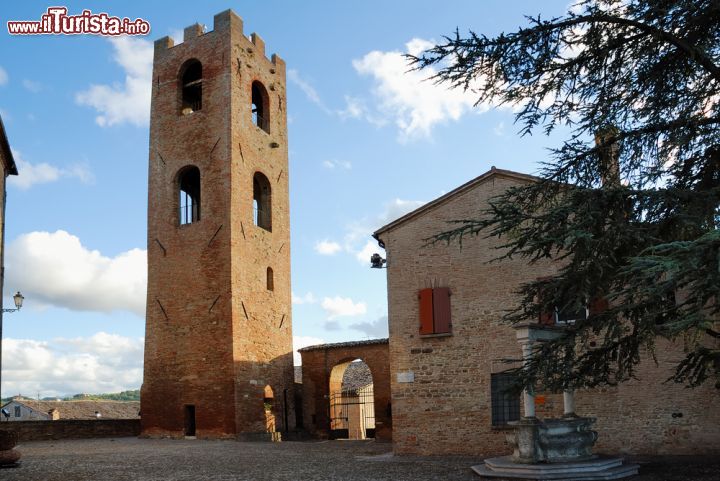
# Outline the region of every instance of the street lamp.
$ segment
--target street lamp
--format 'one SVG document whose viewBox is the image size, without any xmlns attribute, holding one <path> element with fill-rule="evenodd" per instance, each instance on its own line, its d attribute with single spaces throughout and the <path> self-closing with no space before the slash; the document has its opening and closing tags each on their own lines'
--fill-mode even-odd
<svg viewBox="0 0 720 481">
<path fill-rule="evenodd" d="M 23 304 L 24 296 L 18 291 L 13 297 L 14 302 L 16 307 L 15 309 L 7 309 L 3 308 L 1 313 L 11 312 L 15 312 L 20 310 Z M 2 399 L 1 395 L 2 369 L 2 316 L 0 316 L 0 399 Z"/>
<path fill-rule="evenodd" d="M 20 310 L 22 306 L 24 298 L 24 296 L 18 291 L 13 297 L 14 302 L 16 307 L 16 309 L 2 309 L 2 312 L 15 312 Z"/>
</svg>

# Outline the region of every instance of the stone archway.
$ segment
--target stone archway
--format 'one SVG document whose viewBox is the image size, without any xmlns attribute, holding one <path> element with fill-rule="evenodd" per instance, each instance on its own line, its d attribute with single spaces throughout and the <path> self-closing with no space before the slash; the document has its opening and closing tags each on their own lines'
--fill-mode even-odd
<svg viewBox="0 0 720 481">
<path fill-rule="evenodd" d="M 366 417 L 372 416 L 372 426 L 369 422 L 364 425 L 365 436 L 372 435 L 379 441 L 392 441 L 392 429 L 388 338 L 371 340 L 310 346 L 299 350 L 302 356 L 303 406 L 303 415 L 307 429 L 314 437 L 331 438 L 334 430 L 341 429 L 338 425 L 333 426 L 333 420 L 337 418 L 331 410 L 337 402 L 350 404 L 334 393 L 343 393 L 342 385 L 344 376 L 352 362 L 357 359 L 363 360 L 371 373 L 372 385 L 372 413 L 367 412 L 362 415 Z"/>
<path fill-rule="evenodd" d="M 331 368 L 329 380 L 330 438 L 335 439 L 348 439 L 361 440 L 375 437 L 374 383 L 371 368 L 361 359 L 343 361 Z"/>
</svg>

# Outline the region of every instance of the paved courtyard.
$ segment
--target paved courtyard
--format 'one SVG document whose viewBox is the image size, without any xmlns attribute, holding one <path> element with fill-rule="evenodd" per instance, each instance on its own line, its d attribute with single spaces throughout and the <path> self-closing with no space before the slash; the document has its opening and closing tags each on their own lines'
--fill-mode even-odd
<svg viewBox="0 0 720 481">
<path fill-rule="evenodd" d="M 242 443 L 230 441 L 174 440 L 150 440 L 131 438 L 114 439 L 46 441 L 25 443 L 19 447 L 23 454 L 23 462 L 20 468 L 0 470 L 1 481 L 77 481 L 100 480 L 116 481 L 131 480 L 154 481 L 229 481 L 242 480 L 265 481 L 319 481 L 392 480 L 396 481 L 451 480 L 480 480 L 470 470 L 470 466 L 479 462 L 482 458 L 454 457 L 392 457 L 389 444 L 360 441 L 258 443 Z M 642 464 L 641 473 L 633 481 L 717 481 L 720 470 L 720 460 L 707 457 L 687 457 L 661 458 L 636 459 Z"/>
</svg>

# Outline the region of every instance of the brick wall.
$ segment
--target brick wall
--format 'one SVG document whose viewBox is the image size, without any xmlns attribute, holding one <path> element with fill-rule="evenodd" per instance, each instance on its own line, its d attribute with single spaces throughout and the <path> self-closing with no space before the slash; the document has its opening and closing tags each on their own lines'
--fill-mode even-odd
<svg viewBox="0 0 720 481">
<path fill-rule="evenodd" d="M 6 430 L 13 431 L 18 433 L 19 442 L 65 439 L 76 439 L 110 437 L 134 437 L 140 435 L 140 419 L 131 420 L 69 420 L 47 421 L 28 421 L 0 424 L 0 430 Z"/>
<path fill-rule="evenodd" d="M 552 274 L 555 268 L 548 262 L 529 263 L 518 258 L 501 262 L 488 262 L 498 255 L 497 240 L 466 236 L 461 246 L 457 242 L 424 247 L 425 239 L 448 228 L 447 220 L 474 218 L 489 198 L 522 181 L 522 177 L 497 174 L 458 192 L 420 214 L 381 233 L 387 253 L 390 355 L 394 449 L 396 453 L 494 455 L 509 453 L 504 429 L 491 427 L 490 375 L 508 368 L 499 359 L 521 356 L 513 329 L 501 323 L 504 309 L 516 305 L 516 290 L 523 281 Z M 680 386 L 660 383 L 669 376 L 670 361 L 681 346 L 658 345 L 659 367 L 647 359 L 638 373 L 641 380 L 614 388 L 577 393 L 577 414 L 597 416 L 598 450 L 607 452 L 654 453 L 720 453 L 720 399 L 710 386 L 688 391 Z M 420 337 L 418 290 L 435 286 L 450 287 L 451 295 L 452 335 L 443 337 Z M 562 414 L 562 396 L 547 394 L 538 409 L 538 417 Z"/>
<path fill-rule="evenodd" d="M 376 439 L 380 441 L 390 441 L 393 436 L 393 425 L 390 402 L 390 379 L 388 342 L 374 340 L 324 345 L 325 346 L 304 348 L 300 350 L 302 358 L 303 419 L 306 430 L 313 436 L 327 438 L 330 430 L 329 403 L 329 393 L 339 391 L 343 372 L 333 372 L 333 368 L 356 359 L 362 359 L 368 366 L 372 374 L 373 383 Z"/>
<path fill-rule="evenodd" d="M 195 405 L 197 437 L 220 438 L 265 431 L 264 387 L 271 386 L 275 399 L 273 407 L 279 430 L 294 427 L 293 386 L 287 141 L 285 102 L 285 64 L 279 57 L 266 58 L 262 39 L 255 34 L 250 41 L 243 33 L 242 19 L 229 10 L 215 16 L 213 30 L 203 33 L 200 25 L 186 28 L 184 41 L 176 46 L 169 37 L 155 42 L 150 132 L 148 228 L 148 279 L 146 345 L 142 394 L 143 432 L 146 436 L 183 436 L 185 405 Z M 200 219 L 187 225 L 178 225 L 179 172 L 190 164 L 200 169 Z M 179 74 L 183 65 L 192 58 L 202 63 L 202 108 L 186 115 L 179 112 Z M 272 233 L 253 224 L 253 176 L 260 171 L 271 181 Z M 270 134 L 253 124 L 251 110 L 251 83 L 259 79 L 269 91 Z M 274 272 L 274 290 L 267 290 L 266 271 L 269 266 Z M 283 426 L 286 411 L 290 426 Z"/>
</svg>

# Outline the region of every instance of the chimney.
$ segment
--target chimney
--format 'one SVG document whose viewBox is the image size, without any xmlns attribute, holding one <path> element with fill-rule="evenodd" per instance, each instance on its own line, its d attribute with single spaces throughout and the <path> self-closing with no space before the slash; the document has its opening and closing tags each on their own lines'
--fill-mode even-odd
<svg viewBox="0 0 720 481">
<path fill-rule="evenodd" d="M 595 143 L 599 153 L 599 168 L 602 186 L 615 187 L 620 186 L 620 168 L 619 163 L 620 147 L 620 143 L 617 138 L 620 132 L 615 126 L 610 125 L 599 129 L 595 133 Z"/>
<path fill-rule="evenodd" d="M 50 420 L 55 421 L 60 419 L 60 414 L 58 409 L 56 408 L 54 408 L 49 411 L 48 410 L 49 417 L 50 415 Z"/>
</svg>

